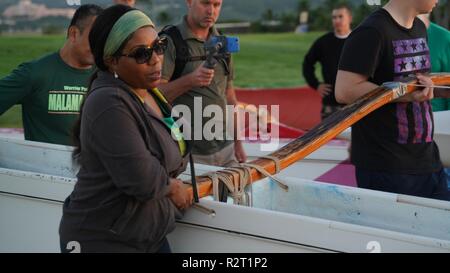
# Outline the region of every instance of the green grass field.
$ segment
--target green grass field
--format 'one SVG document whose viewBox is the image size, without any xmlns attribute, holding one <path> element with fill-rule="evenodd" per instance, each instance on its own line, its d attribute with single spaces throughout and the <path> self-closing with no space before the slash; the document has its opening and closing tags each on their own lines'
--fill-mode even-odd
<svg viewBox="0 0 450 273">
<path fill-rule="evenodd" d="M 240 35 L 241 51 L 235 55 L 236 77 L 235 85 L 241 87 L 277 87 L 300 86 L 305 84 L 302 74 L 301 69 L 303 58 L 315 39 L 317 39 L 320 33 L 311 33 L 299 35 L 287 33 L 285 34 L 256 34 Z"/>
<path fill-rule="evenodd" d="M 64 36 L 31 36 L 27 37 L 17 36 L 0 36 L 0 79 L 7 75 L 16 67 L 21 63 L 36 58 L 40 56 L 54 51 L 61 47 L 64 42 Z M 2 115 L 0 117 L 0 127 L 22 127 L 21 116 L 21 106 L 16 105 Z"/>
<path fill-rule="evenodd" d="M 275 34 L 239 34 L 241 51 L 234 56 L 235 70 L 235 86 L 242 87 L 281 87 L 300 86 L 305 84 L 301 71 L 301 65 L 305 54 L 315 39 L 319 37 L 322 33 L 311 33 L 300 35 L 288 33 Z M 0 36 L 0 79 L 7 75 L 16 67 L 21 63 L 55 51 L 63 45 L 65 36 L 30 36 L 26 37 L 18 36 Z M 15 106 L 0 117 L 0 127 L 21 127 L 21 110 L 20 106 Z"/>
</svg>

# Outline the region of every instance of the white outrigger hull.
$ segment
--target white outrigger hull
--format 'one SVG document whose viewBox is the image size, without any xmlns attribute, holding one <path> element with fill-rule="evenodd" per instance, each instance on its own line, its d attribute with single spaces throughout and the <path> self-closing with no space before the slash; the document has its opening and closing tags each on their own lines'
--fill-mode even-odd
<svg viewBox="0 0 450 273">
<path fill-rule="evenodd" d="M 183 219 L 178 221 L 176 230 L 168 236 L 174 252 L 368 252 L 372 251 L 391 252 L 450 252 L 450 202 L 446 202 L 334 185 L 277 175 L 291 187 L 288 193 L 266 178 L 248 189 L 252 197 L 253 208 L 212 201 L 210 197 L 201 199 L 203 205 L 215 210 L 215 215 L 209 215 L 195 209 L 189 209 Z M 62 211 L 61 206 L 63 201 L 71 192 L 76 181 L 74 175 L 76 168 L 72 166 L 70 157 L 71 147 L 9 139 L 0 139 L 0 252 L 59 252 L 58 228 Z M 197 165 L 197 174 L 217 169 L 211 166 Z M 190 177 L 188 171 L 180 176 L 187 181 Z"/>
</svg>

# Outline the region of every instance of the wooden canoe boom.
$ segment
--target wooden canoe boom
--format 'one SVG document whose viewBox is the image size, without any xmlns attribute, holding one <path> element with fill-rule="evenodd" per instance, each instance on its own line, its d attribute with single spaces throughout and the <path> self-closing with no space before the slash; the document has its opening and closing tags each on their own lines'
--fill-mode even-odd
<svg viewBox="0 0 450 273">
<path fill-rule="evenodd" d="M 418 83 L 416 79 L 411 79 L 404 82 L 392 82 L 384 84 L 370 92 L 353 103 L 346 106 L 333 114 L 324 120 L 305 134 L 269 155 L 269 156 L 278 158 L 282 170 L 307 156 L 318 149 L 337 136 L 343 131 L 367 115 L 386 104 L 395 100 L 402 96 L 420 89 L 421 88 L 413 85 Z M 199 197 L 204 197 L 212 194 L 212 180 L 209 178 L 201 177 L 197 179 Z M 275 174 L 275 161 L 264 158 L 258 158 L 249 163 L 263 167 L 269 174 Z M 450 74 L 446 73 L 440 73 L 438 74 L 431 74 L 430 76 L 435 86 L 450 86 Z M 265 177 L 258 171 L 254 168 L 250 168 L 251 184 Z M 226 172 L 221 174 L 226 176 L 234 182 L 235 187 L 239 187 L 240 181 L 240 175 Z M 192 192 L 192 186 L 188 189 Z"/>
</svg>

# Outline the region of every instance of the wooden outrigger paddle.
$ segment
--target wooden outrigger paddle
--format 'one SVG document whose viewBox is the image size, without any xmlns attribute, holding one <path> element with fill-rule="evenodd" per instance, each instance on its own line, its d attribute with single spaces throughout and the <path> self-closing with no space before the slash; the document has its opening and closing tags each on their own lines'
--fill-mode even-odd
<svg viewBox="0 0 450 273">
<path fill-rule="evenodd" d="M 269 155 L 278 159 L 280 169 L 284 169 L 296 162 L 304 158 L 337 136 L 343 131 L 357 122 L 367 115 L 386 104 L 395 100 L 402 96 L 415 91 L 421 88 L 416 79 L 403 82 L 392 82 L 386 83 L 370 92 L 353 103 L 348 105 L 336 112 L 305 134 Z M 213 194 L 213 186 L 212 179 L 207 177 L 199 177 L 193 180 L 197 180 L 198 196 L 201 198 Z M 276 174 L 276 165 L 274 160 L 263 158 L 258 158 L 249 163 L 252 165 L 256 165 L 262 168 L 270 174 Z M 430 74 L 434 87 L 445 86 L 450 86 L 450 74 L 446 73 Z M 223 169 L 216 172 L 233 182 L 235 187 L 239 187 L 240 183 L 240 175 Z M 256 182 L 266 176 L 255 168 L 249 167 L 249 173 L 251 178 L 249 183 Z"/>
</svg>

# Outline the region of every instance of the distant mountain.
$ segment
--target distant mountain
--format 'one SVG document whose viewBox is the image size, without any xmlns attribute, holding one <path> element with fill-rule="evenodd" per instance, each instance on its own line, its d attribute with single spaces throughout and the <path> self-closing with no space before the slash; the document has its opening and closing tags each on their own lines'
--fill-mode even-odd
<svg viewBox="0 0 450 273">
<path fill-rule="evenodd" d="M 296 23 L 296 13 L 300 0 L 224 0 L 221 15 L 218 22 L 230 22 L 247 21 L 254 22 L 260 20 L 264 14 L 271 14 L 280 17 L 289 21 L 291 25 Z M 11 21 L 2 20 L 1 14 L 9 6 L 17 4 L 21 0 L 0 0 L 0 33 L 3 31 L 7 32 L 40 30 L 44 32 L 60 32 L 64 31 L 70 21 L 68 18 L 54 17 L 46 17 L 37 21 L 30 21 L 18 19 L 16 24 L 11 25 Z M 186 12 L 186 0 L 136 0 L 137 6 L 150 16 L 155 22 L 159 26 L 178 23 Z M 50 8 L 76 8 L 68 4 L 79 2 L 82 4 L 93 3 L 101 6 L 106 7 L 112 4 L 113 0 L 31 0 L 35 4 L 43 4 Z M 314 24 L 310 25 L 311 29 L 317 30 L 327 29 L 331 27 L 329 17 L 321 11 L 317 11 L 312 19 Z M 309 6 L 314 9 L 323 5 L 337 2 L 337 0 L 309 0 Z M 366 0 L 347 0 L 355 5 L 366 4 Z M 368 13 L 362 13 L 364 16 L 355 16 L 355 23 L 362 19 Z"/>
<path fill-rule="evenodd" d="M 299 0 L 225 0 L 223 3 L 222 11 L 220 20 L 225 21 L 235 20 L 238 21 L 254 21 L 260 19 L 262 15 L 266 10 L 271 9 L 274 14 L 288 13 L 296 10 L 299 2 Z M 153 4 L 152 7 L 146 4 L 149 1 L 137 0 L 138 7 L 146 11 L 152 18 L 156 20 L 162 12 L 167 13 L 172 20 L 177 20 L 186 10 L 185 0 L 152 0 Z M 59 8 L 68 7 L 70 6 L 66 3 L 77 2 L 73 0 L 34 0 L 31 2 L 38 4 L 44 4 L 48 7 L 53 8 Z M 79 0 L 81 4 L 90 3 L 98 4 L 105 7 L 111 4 L 113 0 Z M 8 6 L 18 3 L 20 0 L 0 0 L 0 14 Z M 313 7 L 318 6 L 328 0 L 311 0 L 309 4 Z M 350 0 L 354 3 L 361 3 L 363 0 Z"/>
<path fill-rule="evenodd" d="M 291 13 L 296 10 L 300 1 L 298 0 L 224 0 L 223 3 L 220 20 L 225 21 L 235 20 L 238 21 L 255 21 L 261 18 L 262 15 L 266 10 L 271 9 L 274 14 Z M 153 11 L 150 11 L 152 15 L 158 14 L 162 11 L 167 11 L 172 14 L 177 15 L 185 13 L 185 0 L 153 0 Z M 319 6 L 325 2 L 331 0 L 309 0 L 310 4 L 312 8 Z M 366 0 L 350 0 L 353 4 L 358 4 Z M 136 0 L 138 4 L 139 0 Z"/>
</svg>

